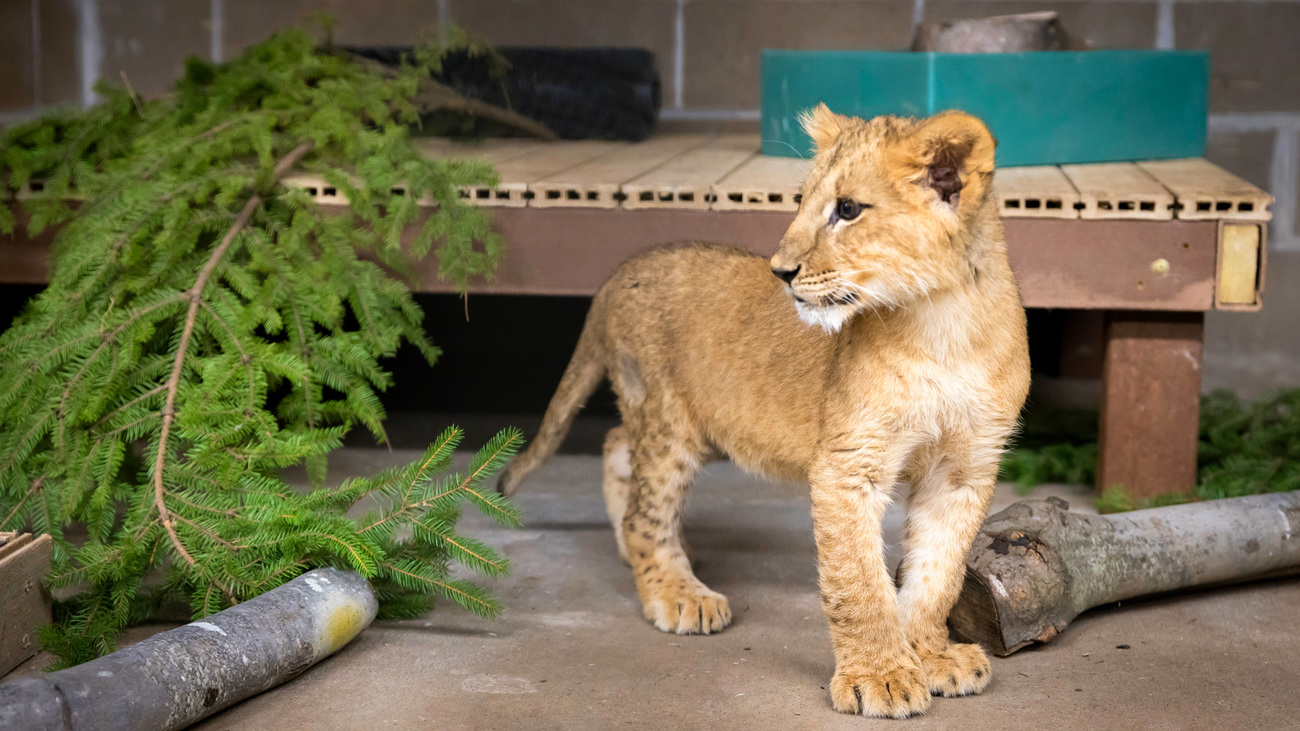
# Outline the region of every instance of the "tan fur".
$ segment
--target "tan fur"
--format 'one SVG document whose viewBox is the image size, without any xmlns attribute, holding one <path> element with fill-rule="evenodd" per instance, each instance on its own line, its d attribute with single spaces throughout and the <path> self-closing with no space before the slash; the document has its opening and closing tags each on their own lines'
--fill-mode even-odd
<svg viewBox="0 0 1300 731">
<path fill-rule="evenodd" d="M 509 493 L 554 451 L 574 414 L 602 376 L 612 379 L 624 422 L 607 441 L 605 490 L 621 553 L 630 561 L 646 617 L 664 631 L 705 634 L 723 629 L 732 619 L 727 601 L 694 577 L 681 540 L 680 512 L 685 492 L 702 462 L 720 454 L 757 473 L 808 482 L 811 486 L 822 599 L 833 641 L 837 669 L 828 687 L 835 710 L 898 718 L 927 710 L 932 694 L 951 696 L 980 692 L 990 680 L 989 662 L 978 646 L 949 643 L 945 623 L 963 579 L 963 559 L 989 506 L 1000 454 L 1028 391 L 1029 371 L 1024 315 L 1005 251 L 1000 220 L 990 192 L 994 141 L 982 123 L 966 114 L 948 113 L 920 121 L 885 117 L 867 121 L 835 115 L 822 107 L 804 118 L 818 151 L 798 213 L 770 263 L 736 248 L 698 244 L 653 249 L 624 263 L 597 295 L 579 346 L 534 444 L 503 475 L 502 490 Z M 898 588 L 884 565 L 880 522 L 896 485 L 907 485 L 906 555 Z M 830 220 L 830 213 L 842 197 L 872 205 L 851 222 Z M 799 268 L 788 286 L 768 272 Z"/>
</svg>

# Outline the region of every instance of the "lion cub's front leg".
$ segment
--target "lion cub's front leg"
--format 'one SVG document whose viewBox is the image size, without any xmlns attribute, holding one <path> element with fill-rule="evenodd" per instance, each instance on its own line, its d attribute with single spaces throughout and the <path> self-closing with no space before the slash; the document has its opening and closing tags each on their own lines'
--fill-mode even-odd
<svg viewBox="0 0 1300 731">
<path fill-rule="evenodd" d="M 829 453 L 810 475 L 822 603 L 829 623 L 837 667 L 829 687 L 834 710 L 877 717 L 902 718 L 928 710 L 931 695 L 919 658 L 909 645 L 900 625 L 895 586 L 884 563 L 881 525 L 895 476 L 886 473 L 868 449 Z"/>
<path fill-rule="evenodd" d="M 995 486 L 996 465 L 994 461 L 974 470 L 951 467 L 952 462 L 914 481 L 908 504 L 902 586 L 897 594 L 904 632 L 921 661 L 930 693 L 947 697 L 964 696 L 982 691 L 991 679 L 990 662 L 979 645 L 949 642 L 946 620 L 960 592 L 965 573 L 965 559 L 975 535 L 983 521 Z"/>
</svg>

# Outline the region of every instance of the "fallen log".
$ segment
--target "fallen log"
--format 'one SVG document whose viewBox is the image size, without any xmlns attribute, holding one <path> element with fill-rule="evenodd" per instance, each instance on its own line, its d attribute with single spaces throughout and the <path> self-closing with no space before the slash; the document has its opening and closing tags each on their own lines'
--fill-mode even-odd
<svg viewBox="0 0 1300 731">
<path fill-rule="evenodd" d="M 378 604 L 367 581 L 356 573 L 331 569 L 316 569 L 246 602 L 72 668 L 35 677 L 19 678 L 0 685 L 0 731 L 139 731 L 184 728 L 235 703 L 288 681 L 348 643 L 374 620 Z"/>
<path fill-rule="evenodd" d="M 1068 504 L 1058 498 L 1021 501 L 987 519 L 967 556 L 965 583 L 948 620 L 954 632 L 966 641 L 977 642 L 1003 657 L 1027 646 L 1050 641 L 1086 609 L 1132 598 L 1192 588 L 1300 573 L 1300 491 L 1218 500 L 1100 516 L 1069 512 Z"/>
</svg>

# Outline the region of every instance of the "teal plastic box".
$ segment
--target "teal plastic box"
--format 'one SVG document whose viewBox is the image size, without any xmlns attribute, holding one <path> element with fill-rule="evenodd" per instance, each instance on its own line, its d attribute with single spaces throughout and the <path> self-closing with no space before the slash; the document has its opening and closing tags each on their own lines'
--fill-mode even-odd
<svg viewBox="0 0 1300 731">
<path fill-rule="evenodd" d="M 1206 142 L 1208 55 L 1201 51 L 1145 51 L 1141 50 L 991 54 L 764 50 L 761 60 L 763 153 L 772 155 L 808 156 L 812 145 L 797 123 L 798 113 L 823 101 L 835 112 L 868 118 L 879 115 L 923 116 L 956 108 L 983 118 L 998 140 L 997 165 L 1012 166 L 1162 159 L 1203 156 Z"/>
</svg>

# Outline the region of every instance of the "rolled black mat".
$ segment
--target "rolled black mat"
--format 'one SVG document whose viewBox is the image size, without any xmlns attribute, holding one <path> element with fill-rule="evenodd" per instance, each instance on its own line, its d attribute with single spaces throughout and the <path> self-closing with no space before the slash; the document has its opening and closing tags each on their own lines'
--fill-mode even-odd
<svg viewBox="0 0 1300 731">
<path fill-rule="evenodd" d="M 495 50 L 510 64 L 503 79 L 493 77 L 491 64 L 484 56 L 459 52 L 448 55 L 437 78 L 463 95 L 511 109 L 546 125 L 564 139 L 602 139 L 643 140 L 653 132 L 661 102 L 660 83 L 652 51 L 633 48 L 558 48 L 502 47 Z M 349 47 L 350 52 L 394 66 L 410 48 L 392 47 Z"/>
</svg>

